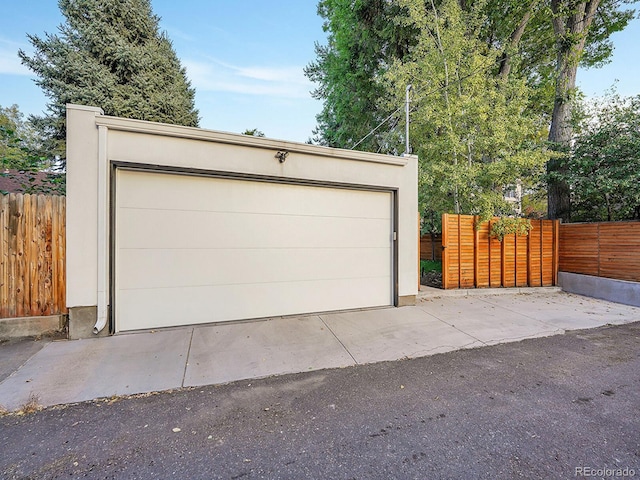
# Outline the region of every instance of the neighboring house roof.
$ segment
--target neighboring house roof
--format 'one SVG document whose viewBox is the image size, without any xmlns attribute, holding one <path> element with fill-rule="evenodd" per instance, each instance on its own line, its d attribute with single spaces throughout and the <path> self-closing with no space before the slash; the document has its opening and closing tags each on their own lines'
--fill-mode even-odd
<svg viewBox="0 0 640 480">
<path fill-rule="evenodd" d="M 48 172 L 36 171 L 26 171 L 11 169 L 6 170 L 0 170 L 0 194 L 17 193 L 31 193 L 39 194 L 39 193 L 64 195 L 64 182 L 59 182 L 62 178 L 60 174 Z"/>
</svg>

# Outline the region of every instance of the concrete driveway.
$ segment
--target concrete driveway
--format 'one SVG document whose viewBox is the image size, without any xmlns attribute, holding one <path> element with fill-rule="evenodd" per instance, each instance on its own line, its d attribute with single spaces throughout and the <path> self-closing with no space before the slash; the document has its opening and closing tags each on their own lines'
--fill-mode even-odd
<svg viewBox="0 0 640 480">
<path fill-rule="evenodd" d="M 78 402 L 97 398 L 201 386 L 278 375 L 408 358 L 416 358 L 439 353 L 559 334 L 569 330 L 590 328 L 611 324 L 622 324 L 640 320 L 640 308 L 563 293 L 555 289 L 532 289 L 530 293 L 487 295 L 475 290 L 473 295 L 442 296 L 451 293 L 439 291 L 423 293 L 416 306 L 277 318 L 250 322 L 199 326 L 149 331 L 84 340 L 47 342 L 34 349 L 30 358 L 15 356 L 16 347 L 0 346 L 0 405 L 9 410 L 18 409 L 31 398 L 44 406 Z"/>
</svg>

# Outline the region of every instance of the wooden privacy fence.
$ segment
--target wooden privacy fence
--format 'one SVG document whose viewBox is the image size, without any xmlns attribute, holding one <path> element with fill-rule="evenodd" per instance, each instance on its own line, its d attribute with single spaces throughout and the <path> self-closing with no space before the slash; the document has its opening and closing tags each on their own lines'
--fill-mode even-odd
<svg viewBox="0 0 640 480">
<path fill-rule="evenodd" d="M 532 228 L 527 236 L 506 235 L 502 242 L 490 236 L 491 225 L 494 220 L 482 223 L 476 227 L 477 217 L 469 215 L 460 215 L 444 214 L 442 218 L 442 240 L 443 252 L 442 257 L 443 289 L 468 288 L 547 286 L 557 285 L 558 255 L 558 221 L 546 220 L 531 220 Z"/>
<path fill-rule="evenodd" d="M 420 237 L 420 259 L 423 260 L 442 261 L 442 238 L 441 234 L 437 234 L 432 237 L 429 233 Z"/>
<path fill-rule="evenodd" d="M 49 315 L 67 313 L 65 298 L 65 197 L 57 196 L 10 194 L 0 196 L 0 318 Z"/>
<path fill-rule="evenodd" d="M 640 282 L 640 222 L 636 221 L 620 222 L 560 224 L 560 239 L 559 266 L 561 271 L 624 280 Z"/>
</svg>

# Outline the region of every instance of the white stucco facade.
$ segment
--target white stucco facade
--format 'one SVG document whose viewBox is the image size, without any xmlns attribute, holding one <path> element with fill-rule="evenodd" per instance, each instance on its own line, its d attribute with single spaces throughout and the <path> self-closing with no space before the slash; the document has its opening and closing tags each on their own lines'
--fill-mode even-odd
<svg viewBox="0 0 640 480">
<path fill-rule="evenodd" d="M 242 195 L 232 200 L 233 194 L 209 199 L 204 192 L 201 198 L 207 202 L 227 201 L 225 212 L 251 196 L 253 181 L 262 194 L 272 196 L 280 193 L 297 205 L 296 218 L 304 218 L 305 196 L 313 197 L 319 192 L 328 194 L 316 202 L 344 217 L 342 210 L 367 225 L 386 221 L 389 225 L 389 273 L 389 305 L 412 304 L 418 291 L 418 255 L 417 160 L 415 156 L 398 157 L 329 148 L 214 131 L 105 116 L 99 108 L 67 105 L 67 305 L 71 311 L 70 325 L 73 329 L 74 317 L 98 321 L 96 330 L 102 331 L 111 314 L 112 331 L 127 330 L 118 326 L 118 317 L 111 308 L 127 282 L 117 276 L 125 270 L 115 257 L 123 258 L 124 238 L 130 243 L 143 236 L 124 222 L 124 214 L 134 207 L 121 203 L 136 190 L 136 177 L 149 184 L 149 195 L 170 196 L 173 184 L 177 193 L 201 190 L 244 188 Z M 309 229 L 334 228 L 334 232 L 327 240 L 327 248 L 337 248 L 330 240 L 344 230 L 344 218 L 327 223 L 330 213 L 317 211 Z M 270 228 L 293 229 L 277 239 L 297 237 L 295 230 L 311 220 L 300 223 L 264 223 Z M 327 302 L 328 308 L 322 308 L 316 299 L 307 303 L 317 311 L 336 309 L 348 304 Z M 173 211 L 162 217 L 168 231 L 180 223 Z M 156 218 L 148 206 L 136 206 L 144 222 Z M 172 258 L 156 277 L 172 276 L 171 266 L 184 256 Z M 368 212 L 387 202 L 388 197 L 389 217 Z M 253 308 L 248 315 L 252 318 L 267 317 L 278 310 L 265 310 L 267 315 L 260 315 L 260 308 Z M 344 241 L 344 248 L 354 248 L 354 253 L 368 247 L 366 236 L 362 235 L 363 249 Z M 351 202 L 365 202 L 360 210 L 344 208 Z M 278 214 L 275 202 L 262 215 Z M 176 269 L 176 277 L 185 277 L 188 268 L 182 267 Z M 208 212 L 207 222 L 211 223 L 221 212 Z M 292 249 L 303 248 L 308 240 L 301 239 L 299 245 L 290 244 Z M 183 250 L 203 247 L 182 242 Z M 208 230 L 197 227 L 197 235 L 209 235 Z M 234 225 L 239 221 L 231 217 L 223 224 Z M 284 310 L 281 314 L 314 313 Z M 380 305 L 370 305 L 353 303 L 357 308 Z M 283 161 L 276 155 L 280 152 L 287 154 Z M 359 280 L 354 285 L 366 285 L 365 280 Z M 230 232 L 242 232 L 241 221 L 237 229 Z M 365 227 L 356 227 L 355 236 Z M 330 293 L 329 280 L 323 279 Z M 364 291 L 361 302 L 368 302 Z M 153 183 L 156 177 L 163 187 Z M 189 179 L 193 179 L 193 190 L 189 186 Z M 257 222 L 267 217 L 255 216 Z M 225 320 L 212 316 L 213 321 Z M 147 288 L 142 282 L 137 288 Z"/>
</svg>

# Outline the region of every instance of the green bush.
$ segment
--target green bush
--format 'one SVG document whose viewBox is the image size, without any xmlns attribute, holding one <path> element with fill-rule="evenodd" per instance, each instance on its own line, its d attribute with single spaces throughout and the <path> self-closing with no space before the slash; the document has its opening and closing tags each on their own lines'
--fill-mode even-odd
<svg viewBox="0 0 640 480">
<path fill-rule="evenodd" d="M 441 272 L 442 270 L 442 263 L 438 261 L 424 260 L 420 260 L 420 269 L 421 275 L 423 275 L 427 272 L 434 271 Z"/>
</svg>

